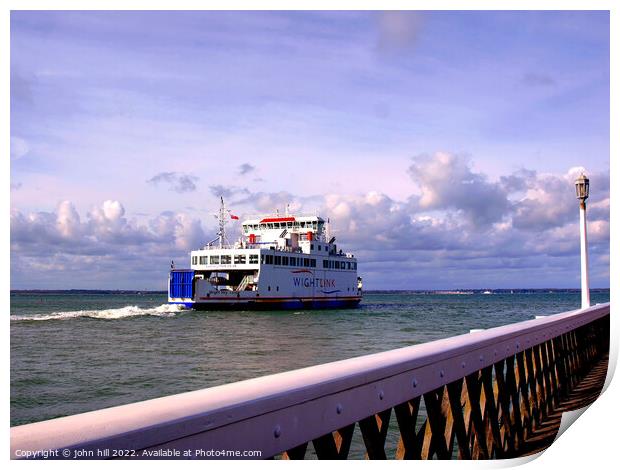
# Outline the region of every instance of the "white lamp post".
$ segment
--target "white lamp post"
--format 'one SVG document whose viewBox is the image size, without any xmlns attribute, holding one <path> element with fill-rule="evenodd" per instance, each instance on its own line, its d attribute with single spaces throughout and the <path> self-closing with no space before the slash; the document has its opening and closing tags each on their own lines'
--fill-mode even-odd
<svg viewBox="0 0 620 470">
<path fill-rule="evenodd" d="M 589 195 L 589 179 L 582 173 L 580 177 L 575 181 L 577 198 L 580 200 L 580 231 L 581 253 L 581 289 L 582 309 L 590 307 L 590 296 L 589 285 L 588 262 L 587 238 L 586 221 L 586 202 L 585 202 Z"/>
</svg>

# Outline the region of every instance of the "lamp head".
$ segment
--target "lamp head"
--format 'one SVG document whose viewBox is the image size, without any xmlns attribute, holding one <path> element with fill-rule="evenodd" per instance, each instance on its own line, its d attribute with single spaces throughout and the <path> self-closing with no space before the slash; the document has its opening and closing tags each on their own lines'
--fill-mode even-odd
<svg viewBox="0 0 620 470">
<path fill-rule="evenodd" d="M 582 173 L 575 182 L 576 190 L 576 197 L 583 202 L 588 198 L 589 194 L 589 179 Z"/>
</svg>

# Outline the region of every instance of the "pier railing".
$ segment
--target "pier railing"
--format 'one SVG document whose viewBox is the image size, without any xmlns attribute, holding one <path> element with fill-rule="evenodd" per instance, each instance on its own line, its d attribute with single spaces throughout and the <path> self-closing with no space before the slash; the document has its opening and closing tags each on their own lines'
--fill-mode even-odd
<svg viewBox="0 0 620 470">
<path fill-rule="evenodd" d="M 42 457 L 43 450 L 58 458 L 87 457 L 179 457 L 277 458 L 294 459 L 312 457 L 336 459 L 347 458 L 355 432 L 360 436 L 366 458 L 448 459 L 456 457 L 466 459 L 508 458 L 522 454 L 526 439 L 578 382 L 596 360 L 609 352 L 609 307 L 609 303 L 413 346 L 137 403 L 11 428 L 11 450 L 13 458 Z M 386 446 L 388 430 L 396 441 L 393 450 Z"/>
</svg>

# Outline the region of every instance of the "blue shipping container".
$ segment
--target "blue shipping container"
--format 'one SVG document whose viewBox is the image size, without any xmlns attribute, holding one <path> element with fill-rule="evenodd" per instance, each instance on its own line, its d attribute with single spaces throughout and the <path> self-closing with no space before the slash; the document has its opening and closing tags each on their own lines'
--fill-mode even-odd
<svg viewBox="0 0 620 470">
<path fill-rule="evenodd" d="M 193 298 L 193 288 L 194 270 L 176 270 L 170 272 L 170 281 L 169 296 L 172 298 Z"/>
</svg>

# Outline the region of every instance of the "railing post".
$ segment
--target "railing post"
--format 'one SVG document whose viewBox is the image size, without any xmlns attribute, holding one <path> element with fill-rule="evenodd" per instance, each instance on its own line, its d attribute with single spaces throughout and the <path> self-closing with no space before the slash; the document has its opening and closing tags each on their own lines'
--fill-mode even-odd
<svg viewBox="0 0 620 470">
<path fill-rule="evenodd" d="M 479 375 L 479 371 L 466 376 L 466 383 L 468 396 L 470 404 L 470 418 L 473 425 L 475 436 L 474 445 L 472 451 L 472 458 L 477 459 L 489 459 L 489 454 L 486 437 L 486 432 L 481 411 L 481 405 L 480 401 L 481 395 L 481 389 Z"/>
<path fill-rule="evenodd" d="M 516 357 L 517 359 L 517 366 L 519 382 L 519 387 L 521 399 L 521 407 L 523 418 L 524 427 L 526 435 L 524 437 L 528 437 L 531 435 L 533 428 L 533 423 L 531 403 L 528 388 L 528 383 L 525 366 L 525 350 L 517 353 Z"/>
<path fill-rule="evenodd" d="M 514 430 L 514 434 L 516 438 L 513 442 L 513 452 L 522 447 L 524 438 L 523 431 L 523 420 L 521 410 L 521 404 L 519 396 L 519 388 L 518 386 L 515 372 L 517 368 L 515 361 L 515 356 L 509 356 L 506 360 L 507 367 L 506 378 L 506 383 L 508 392 L 511 398 L 512 406 L 512 415 L 511 417 Z"/>
</svg>

